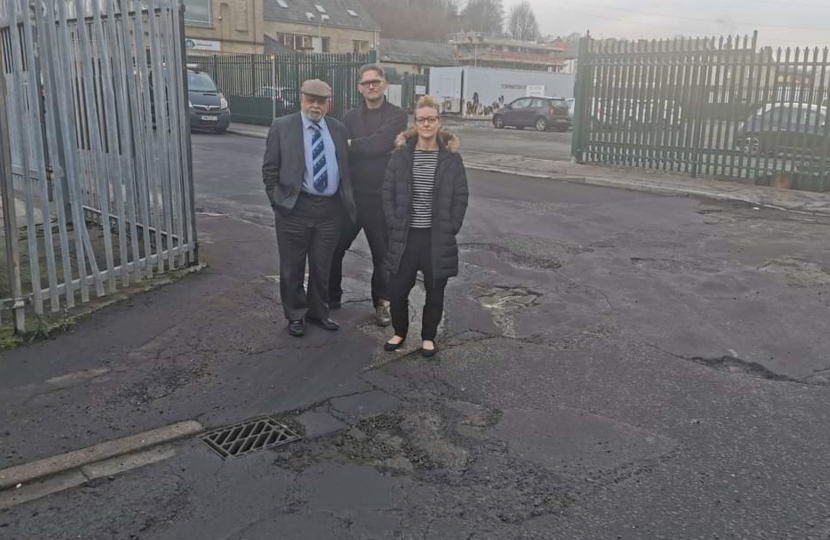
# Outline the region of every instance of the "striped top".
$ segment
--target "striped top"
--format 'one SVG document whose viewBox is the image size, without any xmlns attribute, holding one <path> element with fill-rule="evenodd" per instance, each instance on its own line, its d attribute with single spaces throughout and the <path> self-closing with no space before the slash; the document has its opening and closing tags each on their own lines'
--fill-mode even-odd
<svg viewBox="0 0 830 540">
<path fill-rule="evenodd" d="M 432 220 L 433 192 L 438 160 L 438 151 L 415 150 L 412 175 L 413 180 L 412 193 L 411 221 L 409 225 L 413 228 L 431 228 Z"/>
</svg>

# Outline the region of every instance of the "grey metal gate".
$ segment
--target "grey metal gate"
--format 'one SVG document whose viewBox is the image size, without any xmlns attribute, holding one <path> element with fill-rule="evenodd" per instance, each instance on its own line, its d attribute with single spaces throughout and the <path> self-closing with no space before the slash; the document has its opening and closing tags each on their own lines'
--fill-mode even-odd
<svg viewBox="0 0 830 540">
<path fill-rule="evenodd" d="M 637 42 L 583 38 L 580 47 L 575 95 L 577 100 L 572 154 L 577 161 L 603 163 L 749 180 L 756 183 L 816 191 L 830 191 L 830 125 L 827 106 L 830 88 L 830 61 L 827 48 L 782 49 L 758 48 L 756 35 L 750 36 Z"/>
<path fill-rule="evenodd" d="M 6 324 L 11 310 L 16 330 L 22 331 L 27 309 L 38 315 L 67 308 L 169 270 L 198 262 L 183 35 L 183 6 L 180 0 L 53 0 L 41 3 L 24 0 L 0 0 L 0 51 L 2 55 L 0 86 L 0 176 L 4 228 L 0 269 L 0 316 L 0 324 Z"/>
</svg>

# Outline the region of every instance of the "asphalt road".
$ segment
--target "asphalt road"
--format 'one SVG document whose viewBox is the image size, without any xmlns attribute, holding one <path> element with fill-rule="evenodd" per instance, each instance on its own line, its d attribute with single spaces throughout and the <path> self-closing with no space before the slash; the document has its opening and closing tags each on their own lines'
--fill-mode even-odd
<svg viewBox="0 0 830 540">
<path fill-rule="evenodd" d="M 202 245 L 208 271 L 106 310 L 52 341 L 7 354 L 0 361 L 0 468 L 189 418 L 216 428 L 265 414 L 277 414 L 306 434 L 305 441 L 224 462 L 196 438 L 179 443 L 172 459 L 0 512 L 1 539 L 454 539 L 830 539 L 830 429 L 830 336 L 827 331 L 830 285 L 827 221 L 747 207 L 471 171 L 471 206 L 462 235 L 462 274 L 450 283 L 438 361 L 425 361 L 409 350 L 391 356 L 380 347 L 390 332 L 371 325 L 366 244 L 361 239 L 346 259 L 347 304 L 336 316 L 344 326 L 338 334 L 312 332 L 300 342 L 287 337 L 277 302 L 275 241 L 259 173 L 263 141 L 231 136 L 196 135 L 194 147 Z M 55 388 L 54 378 L 95 369 L 104 374 Z"/>
<path fill-rule="evenodd" d="M 545 132 L 538 132 L 530 128 L 523 129 L 508 128 L 500 130 L 494 128 L 490 122 L 482 121 L 472 121 L 456 122 L 450 119 L 444 119 L 445 124 L 462 138 L 463 148 L 472 149 L 478 152 L 489 152 L 560 161 L 569 161 L 571 156 L 571 150 L 572 132 L 563 133 L 551 131 Z"/>
</svg>

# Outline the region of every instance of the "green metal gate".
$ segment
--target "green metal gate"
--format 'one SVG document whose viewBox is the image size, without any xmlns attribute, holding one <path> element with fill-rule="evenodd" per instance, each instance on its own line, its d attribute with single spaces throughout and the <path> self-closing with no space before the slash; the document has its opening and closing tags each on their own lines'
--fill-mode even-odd
<svg viewBox="0 0 830 540">
<path fill-rule="evenodd" d="M 299 111 L 299 89 L 304 80 L 316 78 L 326 81 L 332 86 L 333 91 L 331 115 L 339 118 L 345 111 L 357 104 L 359 97 L 357 90 L 357 72 L 361 66 L 376 62 L 376 52 L 365 54 L 329 54 L 249 55 L 188 55 L 188 66 L 209 73 L 227 99 L 235 122 L 263 125 L 270 125 L 273 118 Z"/>
<path fill-rule="evenodd" d="M 816 191 L 830 191 L 830 124 L 827 113 L 830 67 L 827 48 L 781 49 L 757 48 L 757 32 L 753 36 L 632 42 L 583 38 L 580 47 L 575 94 L 577 99 L 572 154 L 578 162 L 657 169 L 712 177 L 750 180 L 756 184 Z"/>
<path fill-rule="evenodd" d="M 402 81 L 402 108 L 408 112 L 414 112 L 415 106 L 419 97 L 428 93 L 428 86 L 429 76 L 427 69 L 427 73 L 421 74 L 405 74 Z"/>
</svg>

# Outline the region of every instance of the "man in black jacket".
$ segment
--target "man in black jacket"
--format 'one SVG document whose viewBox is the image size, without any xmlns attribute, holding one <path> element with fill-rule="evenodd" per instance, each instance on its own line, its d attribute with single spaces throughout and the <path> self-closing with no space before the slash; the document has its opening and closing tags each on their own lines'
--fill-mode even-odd
<svg viewBox="0 0 830 540">
<path fill-rule="evenodd" d="M 398 135 L 407 129 L 407 115 L 402 109 L 387 102 L 384 95 L 387 87 L 384 70 L 378 65 L 368 65 L 360 69 L 358 89 L 364 99 L 360 106 L 347 112 L 343 117 L 350 139 L 350 170 L 357 213 L 356 223 L 344 222 L 338 246 L 334 254 L 329 282 L 329 306 L 336 309 L 341 306 L 343 257 L 361 230 L 365 233 L 371 252 L 374 267 L 372 279 L 372 295 L 378 326 L 388 326 L 391 322 L 389 307 L 388 278 L 384 268 L 388 234 L 383 212 L 381 192 L 386 169 Z"/>
</svg>

